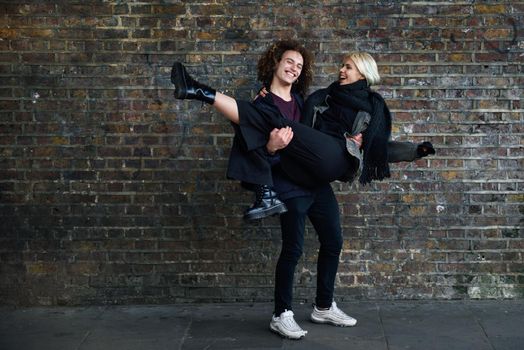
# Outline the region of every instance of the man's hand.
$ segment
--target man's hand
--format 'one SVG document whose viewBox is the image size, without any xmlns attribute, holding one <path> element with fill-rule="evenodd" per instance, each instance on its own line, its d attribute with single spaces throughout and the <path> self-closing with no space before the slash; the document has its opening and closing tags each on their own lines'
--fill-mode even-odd
<svg viewBox="0 0 524 350">
<path fill-rule="evenodd" d="M 293 132 L 291 127 L 286 127 L 280 129 L 274 128 L 270 133 L 268 142 L 266 146 L 267 150 L 270 154 L 274 154 L 277 151 L 286 147 L 291 141 L 293 137 Z"/>
</svg>

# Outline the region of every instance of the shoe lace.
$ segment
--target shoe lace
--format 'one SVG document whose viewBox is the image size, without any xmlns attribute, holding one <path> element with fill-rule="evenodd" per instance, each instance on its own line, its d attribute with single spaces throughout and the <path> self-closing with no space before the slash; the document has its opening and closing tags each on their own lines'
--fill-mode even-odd
<svg viewBox="0 0 524 350">
<path fill-rule="evenodd" d="M 334 313 L 344 318 L 349 318 L 350 316 L 348 315 L 343 311 L 337 307 L 336 302 L 333 301 L 332 303 L 332 307 L 331 308 Z"/>
<path fill-rule="evenodd" d="M 258 205 L 263 202 L 262 201 L 264 196 L 264 194 L 267 189 L 267 187 L 262 185 L 260 186 L 258 186 L 255 193 L 255 203 Z"/>
<path fill-rule="evenodd" d="M 285 312 L 281 314 L 280 319 L 283 325 L 287 328 L 293 331 L 303 331 L 299 325 L 298 325 L 294 319 L 294 315 L 292 311 L 285 311 Z"/>
</svg>

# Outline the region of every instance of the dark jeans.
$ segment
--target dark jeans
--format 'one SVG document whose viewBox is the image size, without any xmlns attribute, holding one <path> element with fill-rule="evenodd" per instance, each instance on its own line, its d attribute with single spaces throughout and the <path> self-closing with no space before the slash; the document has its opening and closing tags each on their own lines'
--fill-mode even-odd
<svg viewBox="0 0 524 350">
<path fill-rule="evenodd" d="M 307 215 L 315 229 L 320 243 L 317 265 L 317 282 L 316 305 L 323 308 L 330 308 L 333 298 L 334 286 L 343 240 L 340 223 L 338 203 L 330 185 L 326 184 L 314 191 L 312 195 L 289 199 L 285 201 L 288 211 L 280 216 L 282 236 L 282 250 L 276 267 L 275 286 L 275 315 L 279 315 L 286 310 L 292 310 L 292 300 L 294 273 L 298 261 L 302 254 L 304 238 L 305 220 Z"/>
</svg>

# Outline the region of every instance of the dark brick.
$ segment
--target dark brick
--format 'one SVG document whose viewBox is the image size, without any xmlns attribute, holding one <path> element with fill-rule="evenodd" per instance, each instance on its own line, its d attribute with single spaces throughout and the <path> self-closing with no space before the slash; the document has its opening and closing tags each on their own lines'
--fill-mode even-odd
<svg viewBox="0 0 524 350">
<path fill-rule="evenodd" d="M 521 123 L 522 50 L 511 43 L 513 28 L 510 20 L 521 5 L 487 4 L 394 4 L 383 6 L 364 2 L 347 5 L 324 4 L 323 8 L 308 6 L 182 3 L 170 4 L 157 0 L 146 3 L 4 3 L 0 47 L 0 229 L 4 237 L 0 245 L 0 278 L 10 283 L 0 286 L 0 293 L 8 304 L 66 304 L 195 301 L 268 301 L 272 299 L 273 263 L 278 257 L 280 233 L 277 217 L 248 225 L 240 218 L 253 197 L 224 176 L 233 130 L 215 111 L 196 102 L 175 102 L 168 74 L 173 60 L 185 61 L 198 79 L 240 98 L 251 99 L 258 88 L 255 69 L 260 52 L 277 37 L 291 36 L 305 41 L 316 57 L 314 84 L 318 88 L 334 81 L 342 54 L 357 49 L 370 51 L 378 62 L 383 84 L 377 87 L 393 113 L 393 136 L 399 140 L 432 141 L 438 154 L 414 163 L 393 165 L 391 179 L 366 186 L 333 183 L 340 205 L 345 240 L 336 293 L 344 300 L 368 298 L 468 298 L 468 289 L 477 277 L 490 274 L 507 284 L 523 285 L 521 261 L 524 248 L 520 218 L 522 214 Z M 296 300 L 309 300 L 314 293 L 318 242 L 312 226 L 307 225 L 302 271 L 297 270 Z M 55 284 L 58 279 L 76 286 L 66 292 Z"/>
</svg>

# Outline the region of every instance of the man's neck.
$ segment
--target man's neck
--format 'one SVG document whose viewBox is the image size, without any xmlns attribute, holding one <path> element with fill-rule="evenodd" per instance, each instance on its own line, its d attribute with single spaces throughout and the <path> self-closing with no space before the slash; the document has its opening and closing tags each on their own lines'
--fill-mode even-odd
<svg viewBox="0 0 524 350">
<path fill-rule="evenodd" d="M 270 87 L 270 91 L 281 98 L 286 101 L 291 101 L 291 89 L 292 85 L 286 85 L 280 84 L 274 79 Z"/>
</svg>

